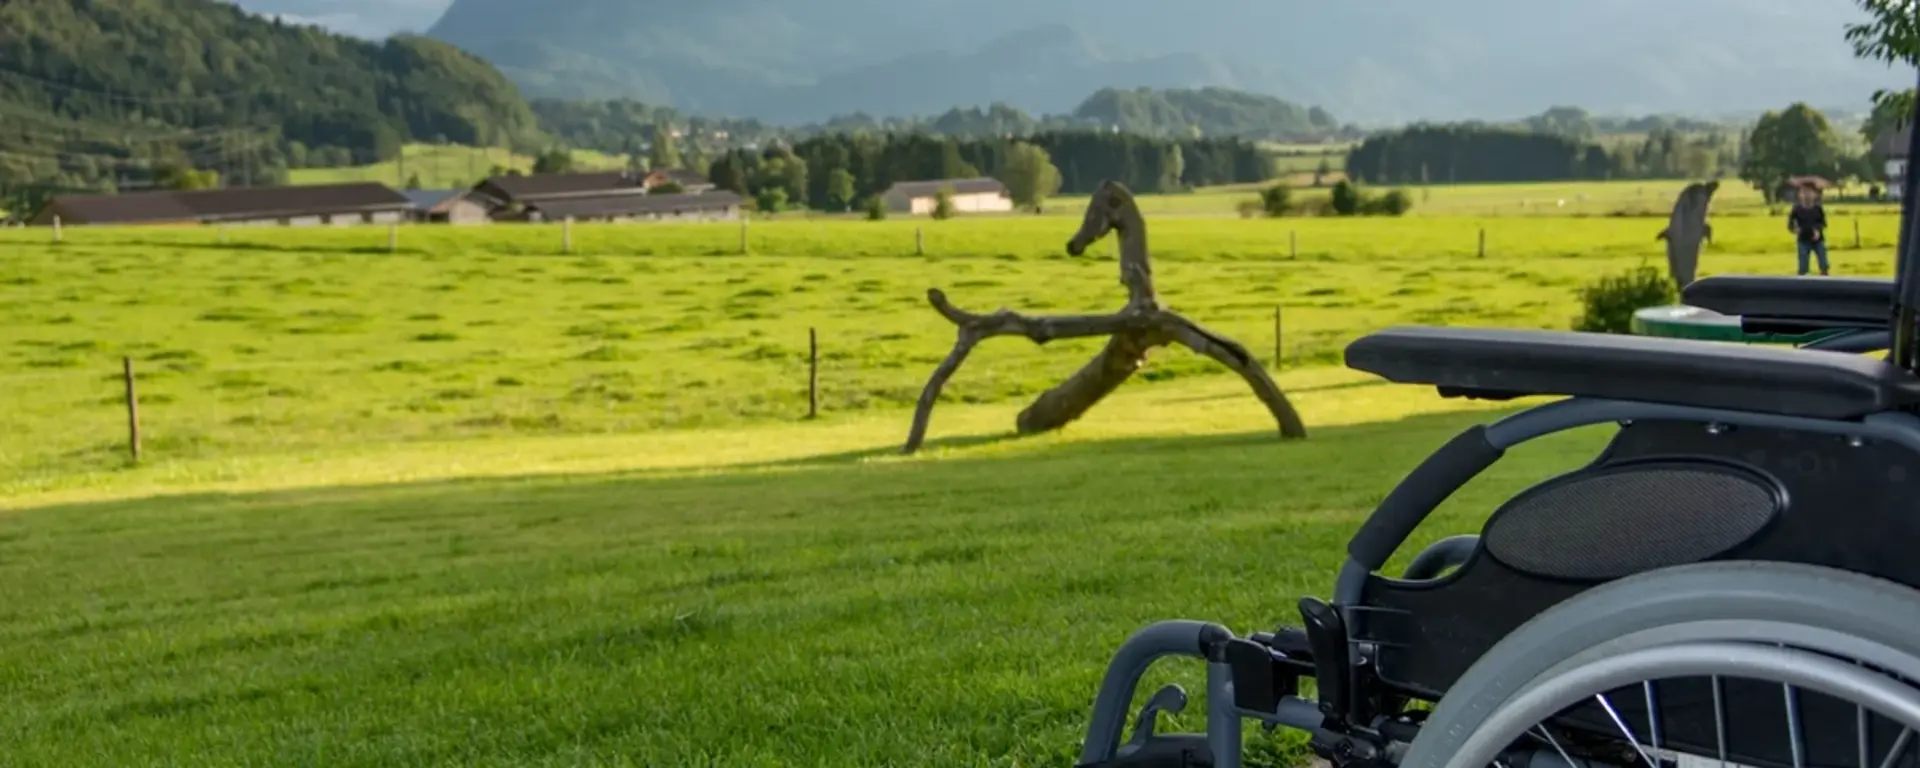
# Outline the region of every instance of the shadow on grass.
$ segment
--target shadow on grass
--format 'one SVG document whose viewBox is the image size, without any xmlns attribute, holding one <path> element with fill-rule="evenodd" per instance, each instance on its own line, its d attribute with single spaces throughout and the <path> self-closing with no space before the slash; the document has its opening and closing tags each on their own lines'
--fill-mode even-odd
<svg viewBox="0 0 1920 768">
<path fill-rule="evenodd" d="M 63 504 L 21 509 L 0 518 L 0 531 L 58 517 L 70 520 L 155 506 L 239 505 L 297 510 L 344 503 L 358 506 L 385 496 L 395 504 L 414 505 L 424 496 L 457 504 L 461 498 L 537 497 L 543 490 L 599 488 L 630 498 L 710 487 L 753 487 L 777 495 L 786 483 L 813 486 L 823 482 L 856 499 L 878 485 L 906 482 L 965 492 L 1049 484 L 1048 477 L 1063 471 L 1101 478 L 1088 494 L 1127 499 L 1126 487 L 1149 483 L 1159 492 L 1191 483 L 1198 491 L 1212 482 L 1256 481 L 1284 497 L 1288 483 L 1301 479 L 1317 485 L 1333 481 L 1346 488 L 1381 496 L 1422 458 L 1469 425 L 1498 419 L 1510 410 L 1473 410 L 1420 415 L 1399 420 L 1319 429 L 1307 440 L 1289 442 L 1266 430 L 1206 435 L 1146 437 L 1057 443 L 1038 449 L 968 455 L 967 450 L 1023 442 L 1030 438 L 1012 432 L 929 439 L 920 456 L 900 461 L 875 461 L 900 456 L 898 443 L 795 458 L 704 467 L 628 470 L 588 474 L 532 474 L 237 493 L 185 493 L 138 499 Z M 799 472 L 766 472 L 761 470 L 807 470 Z"/>
</svg>

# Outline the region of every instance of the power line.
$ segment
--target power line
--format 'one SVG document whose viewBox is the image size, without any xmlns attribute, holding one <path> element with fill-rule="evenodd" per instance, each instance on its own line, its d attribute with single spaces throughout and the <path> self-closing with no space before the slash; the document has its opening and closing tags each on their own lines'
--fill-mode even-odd
<svg viewBox="0 0 1920 768">
<path fill-rule="evenodd" d="M 70 93 L 84 94 L 130 104 L 182 104 L 206 100 L 219 101 L 255 93 L 250 89 L 239 89 L 211 94 L 201 94 L 193 96 L 141 96 L 91 89 L 59 82 L 23 72 L 0 67 L 0 77 L 9 78 L 42 86 L 63 89 Z"/>
</svg>

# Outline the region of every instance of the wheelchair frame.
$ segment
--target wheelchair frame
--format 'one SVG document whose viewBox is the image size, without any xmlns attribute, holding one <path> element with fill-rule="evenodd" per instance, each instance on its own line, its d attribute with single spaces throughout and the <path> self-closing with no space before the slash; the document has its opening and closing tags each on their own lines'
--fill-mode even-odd
<svg viewBox="0 0 1920 768">
<path fill-rule="evenodd" d="M 1390 581 L 1375 575 L 1423 521 L 1453 493 L 1497 462 L 1507 449 L 1574 428 L 1612 423 L 1623 427 L 1608 450 L 1589 467 L 1548 481 L 1536 489 L 1585 471 L 1604 470 L 1626 434 L 1642 424 L 1656 442 L 1679 427 L 1719 435 L 1728 430 L 1828 438 L 1846 447 L 1882 446 L 1903 456 L 1920 478 L 1920 271 L 1920 221 L 1914 202 L 1920 188 L 1908 175 L 1894 281 L 1817 278 L 1716 277 L 1687 286 L 1684 302 L 1741 317 L 1746 330 L 1779 332 L 1840 331 L 1797 349 L 1769 351 L 1781 362 L 1809 351 L 1851 353 L 1890 350 L 1885 364 L 1901 381 L 1852 369 L 1846 372 L 1883 389 L 1870 407 L 1842 410 L 1716 407 L 1708 396 L 1655 400 L 1614 396 L 1608 387 L 1521 390 L 1496 387 L 1499 372 L 1466 371 L 1474 361 L 1430 364 L 1440 374 L 1399 376 L 1381 359 L 1412 348 L 1417 339 L 1401 339 L 1400 349 L 1366 349 L 1381 333 L 1348 347 L 1347 364 L 1398 381 L 1438 386 L 1443 395 L 1490 399 L 1559 394 L 1569 398 L 1528 409 L 1464 432 L 1426 458 L 1388 494 L 1350 542 L 1329 603 L 1310 597 L 1299 601 L 1303 628 L 1240 636 L 1220 624 L 1182 619 L 1152 624 L 1129 637 L 1115 653 L 1100 684 L 1079 762 L 1083 766 L 1205 766 L 1237 768 L 1242 765 L 1243 727 L 1246 721 L 1307 731 L 1316 752 L 1336 765 L 1396 765 L 1398 752 L 1419 736 L 1419 724 L 1393 718 L 1379 702 L 1444 698 L 1447 690 L 1388 683 L 1375 669 L 1396 645 L 1356 628 L 1377 612 L 1365 602 L 1371 587 Z M 1187 696 L 1176 685 L 1163 688 L 1140 710 L 1130 742 L 1121 743 L 1129 709 L 1148 666 L 1167 656 L 1200 659 L 1206 664 L 1206 731 L 1198 734 L 1157 735 L 1156 714 L 1184 710 Z M 1480 535 L 1446 538 L 1415 556 L 1400 584 L 1434 579 L 1451 568 L 1462 568 L 1485 549 Z M 1875 567 L 1850 569 L 1920 589 L 1920 568 Z M 1640 347 L 1673 353 L 1734 345 L 1648 338 Z M 1576 594 L 1610 579 L 1575 580 L 1564 592 Z M 1301 678 L 1316 681 L 1317 701 L 1300 696 Z M 1879 485 L 1860 492 L 1884 502 Z M 1484 350 L 1502 342 L 1491 337 L 1480 340 Z"/>
</svg>

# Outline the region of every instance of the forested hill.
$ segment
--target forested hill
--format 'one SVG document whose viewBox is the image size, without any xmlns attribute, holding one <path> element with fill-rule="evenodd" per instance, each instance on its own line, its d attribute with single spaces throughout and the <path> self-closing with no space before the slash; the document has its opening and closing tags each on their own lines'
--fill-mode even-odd
<svg viewBox="0 0 1920 768">
<path fill-rule="evenodd" d="M 467 145 L 540 145 L 538 122 L 516 87 L 489 64 L 440 41 L 408 36 L 377 43 L 265 19 L 213 0 L 7 0 L 0 2 L 0 182 L 12 188 L 98 188 L 104 183 L 139 187 L 188 168 L 221 173 L 229 183 L 268 181 L 288 165 L 323 159 L 368 162 L 393 155 L 405 141 L 443 140 Z"/>
</svg>

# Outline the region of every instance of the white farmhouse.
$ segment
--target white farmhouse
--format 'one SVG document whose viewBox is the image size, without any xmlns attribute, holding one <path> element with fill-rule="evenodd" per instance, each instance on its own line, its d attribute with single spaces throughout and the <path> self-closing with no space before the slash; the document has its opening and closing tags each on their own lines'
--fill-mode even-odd
<svg viewBox="0 0 1920 768">
<path fill-rule="evenodd" d="M 958 213 L 1011 212 L 1014 208 L 1009 191 L 1003 183 L 993 178 L 958 179 L 897 182 L 881 195 L 888 210 L 924 216 L 933 212 L 939 192 L 944 188 L 951 193 L 954 212 Z"/>
</svg>

